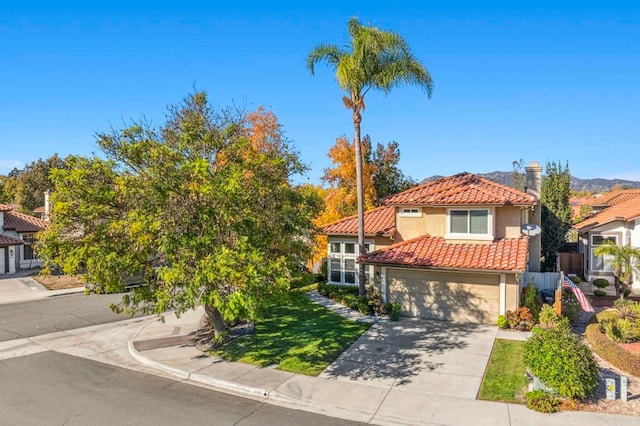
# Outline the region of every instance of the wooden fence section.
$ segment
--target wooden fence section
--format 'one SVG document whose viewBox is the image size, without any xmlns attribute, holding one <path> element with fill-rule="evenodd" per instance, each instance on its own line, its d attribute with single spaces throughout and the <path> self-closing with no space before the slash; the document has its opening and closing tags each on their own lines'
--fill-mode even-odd
<svg viewBox="0 0 640 426">
<path fill-rule="evenodd" d="M 560 278 L 560 272 L 526 272 L 521 275 L 520 284 L 520 288 L 524 287 L 533 282 L 540 290 L 548 289 L 552 290 L 557 288 Z"/>
<path fill-rule="evenodd" d="M 584 279 L 584 255 L 581 253 L 567 253 L 561 252 L 558 253 L 559 261 L 559 269 L 567 275 L 571 274 L 572 275 L 574 274 Z"/>
</svg>

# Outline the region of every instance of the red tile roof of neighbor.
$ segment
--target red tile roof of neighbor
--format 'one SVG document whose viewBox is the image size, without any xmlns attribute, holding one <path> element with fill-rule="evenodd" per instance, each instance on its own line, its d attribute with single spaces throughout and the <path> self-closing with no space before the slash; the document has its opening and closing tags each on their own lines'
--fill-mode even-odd
<svg viewBox="0 0 640 426">
<path fill-rule="evenodd" d="M 40 207 L 36 207 L 33 211 L 35 213 L 44 213 L 45 211 L 45 206 L 38 206 Z"/>
<path fill-rule="evenodd" d="M 528 252 L 528 238 L 504 239 L 497 240 L 490 244 L 456 243 L 447 242 L 444 238 L 425 235 L 417 238 L 405 241 L 359 257 L 358 261 L 362 263 L 419 267 L 459 269 L 471 269 L 525 272 Z"/>
<path fill-rule="evenodd" d="M 44 220 L 39 218 L 14 211 L 4 211 L 4 230 L 13 230 L 17 232 L 38 232 L 46 229 L 48 223 Z"/>
<path fill-rule="evenodd" d="M 635 197 L 618 203 L 606 208 L 581 222 L 574 225 L 574 228 L 579 231 L 583 231 L 587 229 L 615 221 L 616 220 L 622 220 L 627 221 L 640 216 L 640 197 Z"/>
<path fill-rule="evenodd" d="M 382 201 L 388 205 L 461 205 L 478 204 L 501 205 L 507 204 L 532 205 L 536 202 L 535 197 L 504 185 L 496 183 L 488 179 L 466 172 L 426 183 L 397 194 L 391 195 Z"/>
<path fill-rule="evenodd" d="M 23 241 L 13 238 L 5 236 L 0 235 L 0 247 L 4 247 L 12 245 L 19 245 L 23 244 Z"/>
<path fill-rule="evenodd" d="M 365 234 L 370 235 L 393 236 L 395 232 L 395 207 L 383 206 L 372 210 L 365 212 Z M 323 226 L 322 230 L 324 234 L 334 235 L 357 234 L 358 225 L 357 220 L 357 214 L 331 223 Z"/>
<path fill-rule="evenodd" d="M 13 206 L 8 204 L 0 204 L 0 211 L 9 211 L 13 210 Z"/>
</svg>

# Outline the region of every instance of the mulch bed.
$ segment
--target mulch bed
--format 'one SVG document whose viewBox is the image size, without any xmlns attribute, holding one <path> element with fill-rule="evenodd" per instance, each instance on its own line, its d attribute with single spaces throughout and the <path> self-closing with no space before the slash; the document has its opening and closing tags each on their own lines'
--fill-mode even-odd
<svg viewBox="0 0 640 426">
<path fill-rule="evenodd" d="M 226 334 L 223 341 L 216 341 L 214 338 L 214 332 L 209 325 L 208 320 L 205 313 L 201 319 L 200 324 L 200 328 L 195 332 L 195 336 L 193 336 L 192 341 L 195 347 L 203 352 L 207 352 L 218 347 L 223 345 L 228 342 L 236 339 L 247 334 L 252 334 L 255 330 L 255 322 L 240 321 L 229 329 L 229 333 Z"/>
</svg>

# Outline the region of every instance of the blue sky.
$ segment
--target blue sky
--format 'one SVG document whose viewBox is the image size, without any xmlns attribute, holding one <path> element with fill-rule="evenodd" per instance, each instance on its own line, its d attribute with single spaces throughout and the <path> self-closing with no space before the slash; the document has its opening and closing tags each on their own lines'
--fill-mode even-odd
<svg viewBox="0 0 640 426">
<path fill-rule="evenodd" d="M 94 134 L 144 116 L 159 126 L 163 121 L 167 105 L 177 102 L 195 88 L 207 91 L 213 103 L 223 107 L 234 103 L 252 109 L 262 105 L 274 111 L 305 162 L 310 165 L 309 181 L 316 183 L 329 162 L 326 153 L 340 135 L 352 136 L 351 113 L 342 106 L 341 95 L 331 70 L 321 66 L 312 78 L 305 67 L 305 55 L 319 42 L 345 44 L 347 21 L 350 17 L 401 33 L 434 77 L 435 89 L 431 101 L 417 88 L 399 88 L 389 95 L 369 94 L 362 124 L 363 134 L 370 134 L 374 142 L 399 141 L 402 156 L 401 169 L 418 180 L 435 174 L 448 175 L 463 171 L 482 172 L 511 169 L 512 160 L 568 161 L 573 176 L 640 179 L 640 7 L 631 2 L 432 2 L 323 1 L 313 6 L 280 1 L 276 7 L 265 2 L 198 2 L 186 0 L 181 2 L 59 2 L 3 2 L 0 14 L 0 174 L 52 153 L 86 155 L 97 151 Z"/>
</svg>

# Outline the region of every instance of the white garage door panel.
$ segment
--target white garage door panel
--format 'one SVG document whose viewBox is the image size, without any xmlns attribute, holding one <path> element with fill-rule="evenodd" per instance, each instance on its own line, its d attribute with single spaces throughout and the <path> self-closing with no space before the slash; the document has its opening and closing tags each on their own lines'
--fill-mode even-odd
<svg viewBox="0 0 640 426">
<path fill-rule="evenodd" d="M 412 270 L 389 269 L 388 273 L 389 281 L 389 294 L 391 301 L 396 301 L 402 303 L 404 315 L 424 318 L 452 320 L 469 322 L 494 323 L 499 313 L 499 275 L 467 274 Z"/>
</svg>

